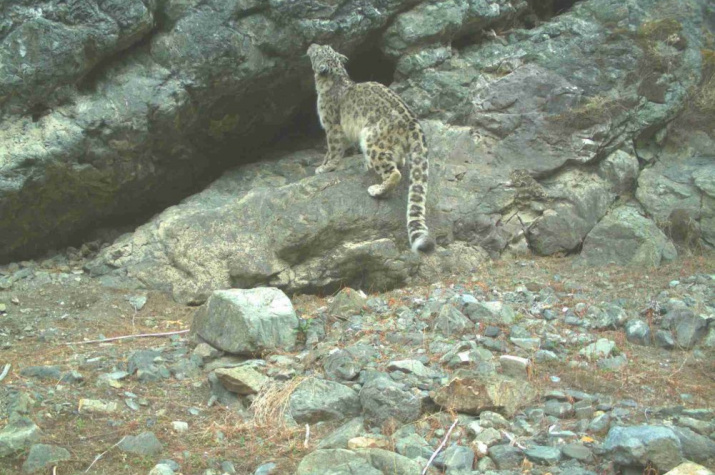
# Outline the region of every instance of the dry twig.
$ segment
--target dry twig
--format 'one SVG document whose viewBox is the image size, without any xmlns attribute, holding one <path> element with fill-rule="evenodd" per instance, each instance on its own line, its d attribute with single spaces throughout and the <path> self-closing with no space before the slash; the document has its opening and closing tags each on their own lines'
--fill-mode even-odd
<svg viewBox="0 0 715 475">
<path fill-rule="evenodd" d="M 181 330 L 168 332 L 141 334 L 128 335 L 95 340 L 90 340 L 77 342 L 73 342 L 65 343 L 67 345 L 71 345 L 88 344 L 108 342 L 126 339 L 138 338 L 151 337 L 160 337 L 187 333 L 191 330 L 186 330 Z"/>
<path fill-rule="evenodd" d="M 10 363 L 6 363 L 4 367 L 2 372 L 0 374 L 0 381 L 2 381 L 7 375 L 8 374 L 11 367 L 11 365 Z"/>
<path fill-rule="evenodd" d="M 421 474 L 421 475 L 425 475 L 429 467 L 433 461 L 446 444 L 454 428 L 458 424 L 458 419 L 455 419 L 453 423 L 446 434 L 444 438 L 438 447 L 432 455 L 428 461 Z"/>
<path fill-rule="evenodd" d="M 119 441 L 109 448 L 100 454 L 96 456 L 92 463 L 89 466 L 85 471 L 85 473 L 88 473 L 89 471 L 96 462 L 104 455 L 112 449 L 120 444 L 126 437 L 127 436 L 123 436 Z"/>
</svg>

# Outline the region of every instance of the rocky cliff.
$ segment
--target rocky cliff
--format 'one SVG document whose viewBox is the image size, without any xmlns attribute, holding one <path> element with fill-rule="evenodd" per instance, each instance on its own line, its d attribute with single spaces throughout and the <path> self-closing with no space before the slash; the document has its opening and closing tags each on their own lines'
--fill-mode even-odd
<svg viewBox="0 0 715 475">
<path fill-rule="evenodd" d="M 616 263 L 651 266 L 677 257 L 675 244 L 699 248 L 715 247 L 714 64 L 715 9 L 707 0 L 660 0 L 559 2 L 514 0 L 421 2 L 412 0 L 320 1 L 83 0 L 70 2 L 13 0 L 0 8 L 0 262 L 23 258 L 73 242 L 90 229 L 158 214 L 102 251 L 89 268 L 110 283 L 164 289 L 183 302 L 202 302 L 214 288 L 274 285 L 290 291 L 330 290 L 347 283 L 365 288 L 387 288 L 436 271 L 467 272 L 486 255 L 532 252 L 543 255 L 581 252 L 583 264 Z M 312 78 L 305 49 L 311 42 L 328 43 L 353 59 L 348 68 L 356 79 L 388 82 L 423 119 L 430 143 L 433 171 L 427 212 L 440 247 L 434 256 L 420 259 L 408 252 L 404 227 L 405 189 L 388 200 L 372 200 L 365 190 L 377 178 L 360 171 L 358 160 L 345 160 L 344 168 L 323 176 L 312 175 L 322 156 L 322 134 L 316 131 Z"/>
</svg>

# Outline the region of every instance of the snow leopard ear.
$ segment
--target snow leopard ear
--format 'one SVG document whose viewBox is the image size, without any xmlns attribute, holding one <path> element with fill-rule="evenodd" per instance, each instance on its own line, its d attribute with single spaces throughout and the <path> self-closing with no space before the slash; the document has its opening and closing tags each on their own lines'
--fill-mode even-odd
<svg viewBox="0 0 715 475">
<path fill-rule="evenodd" d="M 348 58 L 344 55 L 338 53 L 338 57 L 340 61 L 343 65 L 347 64 L 348 60 Z"/>
</svg>

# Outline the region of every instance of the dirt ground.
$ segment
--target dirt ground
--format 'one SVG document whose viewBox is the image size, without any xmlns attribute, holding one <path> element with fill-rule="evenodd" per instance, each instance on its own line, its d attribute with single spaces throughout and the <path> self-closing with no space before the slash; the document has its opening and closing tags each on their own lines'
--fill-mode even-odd
<svg viewBox="0 0 715 475">
<path fill-rule="evenodd" d="M 177 460 L 183 474 L 198 474 L 209 468 L 217 470 L 221 461 L 230 460 L 239 474 L 252 474 L 258 465 L 274 460 L 280 467 L 279 473 L 291 473 L 302 457 L 314 448 L 321 435 L 331 427 L 319 428 L 306 448 L 302 431 L 279 430 L 270 422 L 259 425 L 247 414 L 217 405 L 207 406 L 211 393 L 205 372 L 180 380 L 173 377 L 153 382 L 139 382 L 134 375 L 121 380 L 116 387 L 96 384 L 100 374 L 126 369 L 127 358 L 136 350 L 168 347 L 192 354 L 188 334 L 93 343 L 85 341 L 139 334 L 189 330 L 195 308 L 179 305 L 161 293 L 108 289 L 75 268 L 62 283 L 35 278 L 16 282 L 9 290 L 0 291 L 0 363 L 12 365 L 7 377 L 0 383 L 0 401 L 8 402 L 11 392 L 22 391 L 35 401 L 29 416 L 43 430 L 41 442 L 66 447 L 73 458 L 56 466 L 54 475 L 85 473 L 104 474 L 145 474 L 161 459 Z M 439 283 L 389 292 L 382 296 L 395 308 L 410 296 L 427 295 L 434 286 L 461 285 L 491 291 L 513 290 L 517 286 L 550 286 L 569 295 L 560 304 L 571 307 L 584 299 L 594 302 L 625 298 L 633 311 L 643 310 L 647 319 L 650 302 L 673 281 L 700 273 L 715 274 L 715 255 L 689 257 L 667 266 L 645 272 L 613 267 L 596 270 L 573 267 L 572 258 L 552 258 L 500 261 L 484 265 L 472 275 L 450 277 Z M 625 370 L 605 372 L 571 368 L 565 362 L 536 367 L 532 383 L 544 389 L 553 388 L 552 375 L 561 378 L 561 387 L 610 394 L 622 399 L 634 399 L 642 407 L 678 406 L 712 408 L 715 404 L 715 359 L 707 351 L 705 359 L 691 351 L 669 351 L 630 345 L 621 331 L 603 332 L 602 336 L 614 340 L 630 362 Z M 152 430 L 165 446 L 159 459 L 126 454 L 115 447 L 122 437 Z M 84 379 L 76 384 L 21 376 L 23 367 L 56 364 L 64 372 L 76 369 Z M 110 415 L 94 415 L 83 412 L 78 401 L 82 398 L 118 401 L 120 410 Z M 315 296 L 292 296 L 296 309 L 306 315 L 327 302 Z M 0 459 L 0 474 L 19 474 L 27 452 Z M 146 305 L 137 311 L 129 299 L 146 294 Z M 187 421 L 188 432 L 175 433 L 171 421 Z M 139 404 L 138 410 L 129 409 L 124 403 L 130 392 Z M 0 428 L 8 421 L 5 408 L 0 406 Z M 52 275 L 60 270 L 44 269 Z"/>
</svg>

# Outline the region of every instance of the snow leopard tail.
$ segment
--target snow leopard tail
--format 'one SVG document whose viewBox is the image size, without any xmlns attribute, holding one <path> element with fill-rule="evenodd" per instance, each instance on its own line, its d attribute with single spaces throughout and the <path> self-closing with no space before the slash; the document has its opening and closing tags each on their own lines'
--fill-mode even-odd
<svg viewBox="0 0 715 475">
<path fill-rule="evenodd" d="M 416 119 L 410 126 L 410 132 L 411 141 L 409 154 L 410 158 L 409 169 L 409 187 L 407 213 L 407 227 L 411 248 L 415 252 L 419 251 L 427 253 L 433 250 L 435 246 L 435 240 L 430 236 L 426 221 L 426 203 L 429 173 L 428 150 L 424 133 Z"/>
</svg>

